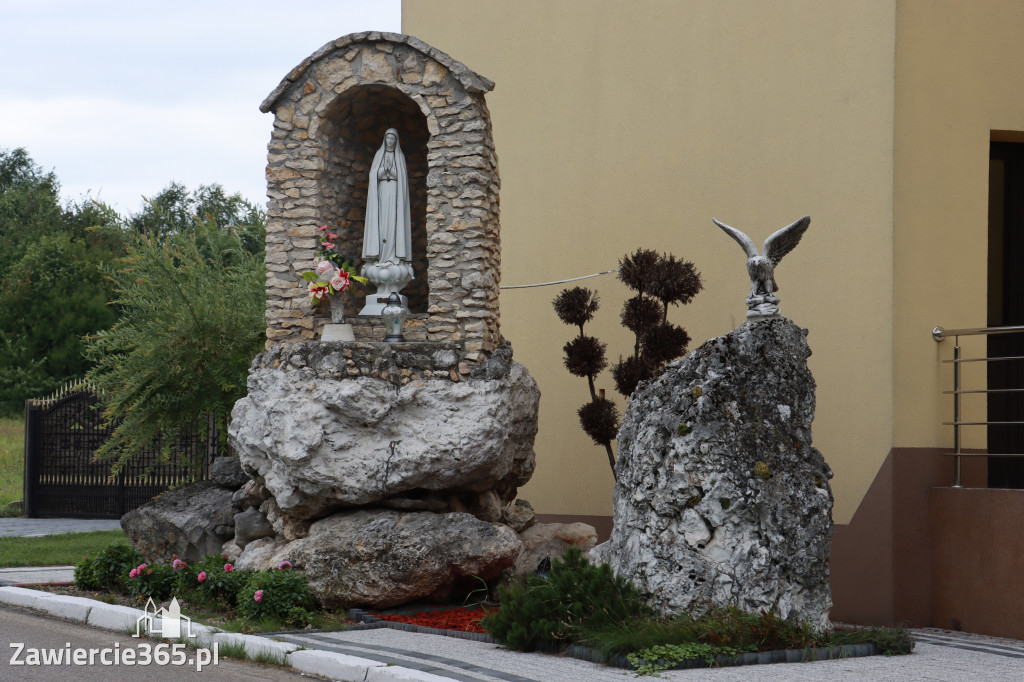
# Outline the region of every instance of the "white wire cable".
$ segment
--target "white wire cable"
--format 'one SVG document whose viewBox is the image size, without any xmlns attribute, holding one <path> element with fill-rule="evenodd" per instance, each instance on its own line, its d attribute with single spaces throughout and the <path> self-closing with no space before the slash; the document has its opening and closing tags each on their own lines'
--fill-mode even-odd
<svg viewBox="0 0 1024 682">
<path fill-rule="evenodd" d="M 513 289 L 528 288 L 555 285 L 591 278 L 607 274 L 618 272 L 618 269 L 610 270 L 573 278 L 549 282 L 529 284 L 500 286 L 499 289 Z"/>
</svg>

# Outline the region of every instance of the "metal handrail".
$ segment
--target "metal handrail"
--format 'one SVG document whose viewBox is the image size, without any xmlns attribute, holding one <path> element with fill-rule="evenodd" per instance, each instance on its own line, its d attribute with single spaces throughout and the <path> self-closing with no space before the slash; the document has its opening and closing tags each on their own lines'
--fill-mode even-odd
<svg viewBox="0 0 1024 682">
<path fill-rule="evenodd" d="M 1024 326 L 1012 326 L 960 329 L 946 330 L 939 326 L 935 326 L 932 331 L 933 338 L 938 342 L 949 336 L 961 336 L 985 334 L 985 335 L 1010 333 L 1019 332 L 1024 332 Z"/>
<path fill-rule="evenodd" d="M 976 394 L 999 393 L 1024 392 L 1024 388 L 1003 388 L 1005 389 L 963 390 L 954 391 L 950 390 L 942 391 L 943 394 Z"/>
<path fill-rule="evenodd" d="M 960 421 L 960 395 L 967 393 L 983 393 L 1014 392 L 1024 389 L 992 389 L 964 391 L 960 389 L 960 376 L 961 366 L 964 362 L 1018 360 L 1024 359 L 1024 356 L 1012 356 L 989 358 L 960 358 L 959 336 L 978 335 L 990 335 L 1014 333 L 1024 333 L 1024 326 L 1010 326 L 945 330 L 940 326 L 935 326 L 932 331 L 933 340 L 939 342 L 950 336 L 954 337 L 954 351 L 952 360 L 945 360 L 941 362 L 953 364 L 954 376 L 954 391 L 943 391 L 944 394 L 952 394 L 954 398 L 954 414 L 952 422 L 943 422 L 943 425 L 952 425 L 954 429 L 954 453 L 949 453 L 954 456 L 954 488 L 961 488 L 961 457 L 973 455 L 961 451 L 960 427 L 965 426 L 1022 424 L 1023 422 L 994 422 L 990 421 L 964 422 Z M 1012 456 L 999 454 L 987 456 Z"/>
<path fill-rule="evenodd" d="M 968 358 L 964 358 L 949 360 L 943 360 L 942 362 L 947 364 L 950 363 L 979 362 L 987 362 L 1011 360 L 1024 360 L 1024 356 L 998 356 L 1000 357 Z"/>
</svg>

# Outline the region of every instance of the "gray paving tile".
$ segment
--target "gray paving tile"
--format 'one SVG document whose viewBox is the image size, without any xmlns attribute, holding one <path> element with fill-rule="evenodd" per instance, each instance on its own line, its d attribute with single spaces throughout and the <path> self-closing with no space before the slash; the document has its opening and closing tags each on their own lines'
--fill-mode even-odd
<svg viewBox="0 0 1024 682">
<path fill-rule="evenodd" d="M 109 530 L 120 529 L 120 521 L 115 519 L 27 518 L 0 518 L 0 537 L 9 537 L 13 536 L 32 537 L 73 532 L 85 532 L 99 530 Z"/>
</svg>

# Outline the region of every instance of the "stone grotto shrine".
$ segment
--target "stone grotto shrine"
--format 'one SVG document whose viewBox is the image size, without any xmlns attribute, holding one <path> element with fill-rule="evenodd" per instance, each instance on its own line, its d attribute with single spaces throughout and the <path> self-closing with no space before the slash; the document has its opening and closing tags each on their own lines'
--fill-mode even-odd
<svg viewBox="0 0 1024 682">
<path fill-rule="evenodd" d="M 218 460 L 212 481 L 168 494 L 125 517 L 123 524 L 134 544 L 150 559 L 224 552 L 241 568 L 269 568 L 286 559 L 305 573 L 315 596 L 326 606 L 386 607 L 418 599 L 443 599 L 515 568 L 517 559 L 533 560 L 577 543 L 587 549 L 597 543 L 594 529 L 535 524 L 532 507 L 515 496 L 534 471 L 539 389 L 525 367 L 515 361 L 499 330 L 500 247 L 497 163 L 484 96 L 495 84 L 412 36 L 373 32 L 348 35 L 325 45 L 291 71 L 260 107 L 275 116 L 267 166 L 267 346 L 251 365 L 247 395 L 234 406 L 228 440 L 237 457 Z M 370 169 L 386 130 L 396 130 L 407 169 L 413 279 L 403 290 L 408 310 L 403 342 L 385 343 L 381 316 L 358 314 L 374 283 L 345 301 L 345 321 L 351 324 L 354 341 L 320 341 L 331 316 L 327 305 L 312 306 L 302 273 L 312 269 L 322 224 L 337 235 L 338 251 L 358 260 L 362 251 Z"/>
</svg>

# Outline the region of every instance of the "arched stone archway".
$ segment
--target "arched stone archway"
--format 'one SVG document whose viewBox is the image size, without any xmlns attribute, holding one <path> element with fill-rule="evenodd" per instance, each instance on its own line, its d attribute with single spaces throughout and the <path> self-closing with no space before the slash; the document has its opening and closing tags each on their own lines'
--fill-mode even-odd
<svg viewBox="0 0 1024 682">
<path fill-rule="evenodd" d="M 470 361 L 489 353 L 500 344 L 498 297 L 500 246 L 498 210 L 499 179 L 489 116 L 483 97 L 494 85 L 442 52 L 408 35 L 371 32 L 346 36 L 324 46 L 296 67 L 261 105 L 261 111 L 276 113 L 268 155 L 267 310 L 268 347 L 279 343 L 315 340 L 329 313 L 311 308 L 300 273 L 311 268 L 318 225 L 326 224 L 341 235 L 342 248 L 357 259 L 361 250 L 367 179 L 371 158 L 388 127 L 398 128 L 409 168 L 416 281 L 407 288 L 411 312 L 406 339 L 460 343 Z M 354 315 L 361 303 L 352 300 L 348 313 L 358 340 L 378 340 L 384 335 L 379 319 Z"/>
</svg>

